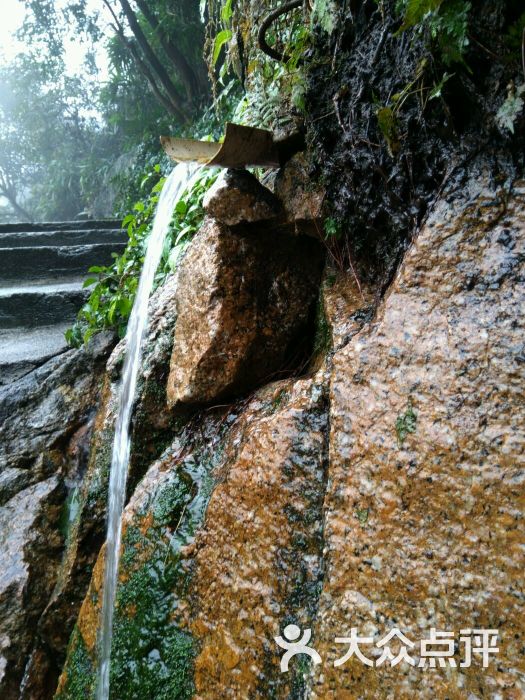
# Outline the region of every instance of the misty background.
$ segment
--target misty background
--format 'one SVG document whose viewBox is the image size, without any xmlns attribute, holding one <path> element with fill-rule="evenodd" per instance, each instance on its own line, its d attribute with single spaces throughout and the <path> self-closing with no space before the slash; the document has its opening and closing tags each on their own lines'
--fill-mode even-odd
<svg viewBox="0 0 525 700">
<path fill-rule="evenodd" d="M 205 110 L 211 101 L 209 81 L 203 57 L 206 36 L 204 11 L 195 0 L 173 3 L 168 0 L 77 0 L 4 0 L 0 32 L 0 221 L 62 220 L 122 215 L 136 198 L 142 176 L 158 163 L 167 168 L 159 143 L 160 134 L 190 135 L 209 133 L 214 129 L 214 116 Z"/>
</svg>

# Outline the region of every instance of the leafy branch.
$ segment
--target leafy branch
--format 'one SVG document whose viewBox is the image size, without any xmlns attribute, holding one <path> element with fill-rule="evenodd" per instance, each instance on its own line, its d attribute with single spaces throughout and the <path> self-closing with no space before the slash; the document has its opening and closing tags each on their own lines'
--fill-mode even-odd
<svg viewBox="0 0 525 700">
<path fill-rule="evenodd" d="M 114 329 L 121 338 L 125 335 L 127 324 L 133 305 L 159 196 L 165 181 L 158 165 L 144 175 L 141 186 L 151 188 L 147 195 L 133 205 L 133 211 L 124 218 L 122 226 L 127 229 L 129 241 L 122 256 L 114 255 L 114 262 L 108 266 L 94 266 L 90 268 L 90 277 L 84 282 L 84 287 L 93 287 L 90 296 L 80 311 L 76 322 L 66 333 L 67 342 L 76 347 L 88 342 L 95 333 L 105 329 Z M 155 286 L 162 284 L 170 272 L 176 269 L 180 257 L 191 239 L 201 225 L 204 217 L 202 202 L 205 194 L 217 177 L 216 173 L 203 170 L 201 175 L 177 202 L 164 247 L 161 263 L 155 279 Z"/>
</svg>

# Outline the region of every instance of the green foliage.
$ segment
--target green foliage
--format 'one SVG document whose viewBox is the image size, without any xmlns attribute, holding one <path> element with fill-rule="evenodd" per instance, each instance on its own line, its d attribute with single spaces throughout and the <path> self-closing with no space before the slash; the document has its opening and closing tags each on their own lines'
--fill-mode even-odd
<svg viewBox="0 0 525 700">
<path fill-rule="evenodd" d="M 220 31 L 215 38 L 213 54 L 212 61 L 214 68 L 217 63 L 221 53 L 222 48 L 226 44 L 232 39 L 233 35 L 232 31 L 229 29 L 225 29 Z"/>
<path fill-rule="evenodd" d="M 427 59 L 422 59 L 419 64 L 414 79 L 407 83 L 401 91 L 396 93 L 391 96 L 389 105 L 384 106 L 379 104 L 376 111 L 378 125 L 386 143 L 389 154 L 393 156 L 397 153 L 400 147 L 400 139 L 397 122 L 397 117 L 405 102 L 411 96 L 417 94 L 424 95 L 430 92 L 428 99 L 432 99 L 440 93 L 443 85 L 447 79 L 446 74 L 440 83 L 432 88 L 424 84 L 424 75 L 427 65 Z"/>
<path fill-rule="evenodd" d="M 87 13 L 85 0 L 72 3 L 60 3 L 60 8 L 51 0 L 24 0 L 26 15 L 19 36 L 21 52 L 0 69 L 0 148 L 2 152 L 0 168 L 11 190 L 6 195 L 17 218 L 33 218 L 43 220 L 71 219 L 82 213 L 90 213 L 93 200 L 102 190 L 101 183 L 120 147 L 114 130 L 107 129 L 98 112 L 99 89 L 95 52 L 102 35 Z M 65 45 L 74 38 L 84 51 L 85 63 L 82 70 L 74 72 L 66 58 Z M 23 212 L 18 210 L 17 204 L 22 203 Z M 111 214 L 107 210 L 95 213 Z"/>
<path fill-rule="evenodd" d="M 516 121 L 522 113 L 524 107 L 525 83 L 517 87 L 511 82 L 508 87 L 508 91 L 506 99 L 498 111 L 496 117 L 496 122 L 501 130 L 507 130 L 514 134 L 514 129 Z"/>
<path fill-rule="evenodd" d="M 444 73 L 442 77 L 432 88 L 429 95 L 429 100 L 441 97 L 444 85 L 452 78 L 454 74 Z"/>
<path fill-rule="evenodd" d="M 342 235 L 342 230 L 341 223 L 332 217 L 326 217 L 324 224 L 325 240 L 330 240 L 339 239 Z"/>
<path fill-rule="evenodd" d="M 28 53 L 18 57 L 0 69 L 0 193 L 7 197 L 19 218 L 60 219 L 73 218 L 86 209 L 89 193 L 114 150 L 111 135 L 101 127 L 93 113 L 92 107 L 94 96 L 90 85 L 84 78 L 68 76 L 61 58 L 53 60 Z M 17 204 L 22 205 L 26 212 L 17 211 Z"/>
<path fill-rule="evenodd" d="M 96 679 L 94 665 L 91 659 L 81 634 L 77 626 L 75 626 L 68 647 L 68 657 L 66 677 L 65 683 L 59 689 L 56 696 L 57 700 L 77 700 L 80 698 L 92 698 L 94 695 L 94 691 Z"/>
<path fill-rule="evenodd" d="M 398 131 L 396 123 L 395 114 L 393 108 L 389 106 L 383 106 L 378 108 L 376 114 L 380 130 L 387 145 L 388 151 L 392 157 L 398 150 L 400 145 Z"/>
<path fill-rule="evenodd" d="M 429 33 L 430 38 L 437 48 L 442 60 L 445 65 L 464 62 L 464 54 L 469 44 L 468 35 L 468 22 L 471 4 L 468 0 L 402 0 L 397 3 L 397 8 L 404 18 L 399 33 L 412 28 Z"/>
<path fill-rule="evenodd" d="M 397 417 L 395 428 L 399 445 L 402 446 L 409 433 L 410 434 L 416 432 L 417 416 L 414 411 L 411 402 L 409 401 L 405 413 Z"/>
<path fill-rule="evenodd" d="M 97 332 L 104 329 L 114 329 L 122 338 L 125 334 L 127 323 L 134 301 L 158 199 L 165 180 L 161 175 L 160 166 L 156 166 L 144 175 L 141 185 L 142 189 L 149 188 L 149 193 L 135 204 L 132 212 L 125 217 L 122 226 L 127 229 L 129 240 L 124 253 L 120 256 L 115 255 L 115 261 L 107 267 L 95 266 L 89 269 L 92 276 L 85 281 L 84 286 L 93 288 L 88 300 L 79 312 L 77 322 L 66 333 L 66 339 L 72 345 L 77 347 L 86 342 Z M 155 281 L 157 286 L 165 280 L 167 274 L 175 269 L 179 257 L 201 224 L 204 216 L 202 202 L 205 194 L 218 175 L 214 172 L 203 170 L 190 189 L 184 193 L 176 205 L 165 244 L 162 259 Z"/>
<path fill-rule="evenodd" d="M 237 123 L 271 129 L 277 126 L 291 108 L 299 112 L 305 110 L 305 87 L 304 66 L 307 53 L 312 44 L 312 25 L 304 20 L 303 14 L 298 9 L 285 15 L 272 24 L 267 36 L 269 43 L 277 47 L 287 57 L 284 62 L 277 61 L 265 55 L 258 47 L 257 35 L 260 24 L 265 14 L 276 6 L 273 2 L 265 2 L 256 8 L 246 0 L 239 0 L 235 3 L 230 0 L 207 0 L 209 20 L 208 64 L 215 81 L 216 100 L 221 100 L 224 91 L 231 92 L 232 78 L 243 81 L 244 94 L 240 97 L 232 118 Z M 333 3 L 328 0 L 318 0 L 322 15 L 326 22 L 329 16 L 328 9 Z"/>
<path fill-rule="evenodd" d="M 221 10 L 221 20 L 226 23 L 231 20 L 233 15 L 232 4 L 232 0 L 226 0 Z"/>
<path fill-rule="evenodd" d="M 510 49 L 516 53 L 521 54 L 525 33 L 525 12 L 523 12 L 519 18 L 509 27 L 507 34 L 507 43 Z"/>
<path fill-rule="evenodd" d="M 406 0 L 406 2 L 398 3 L 404 11 L 404 19 L 400 31 L 404 31 L 421 23 L 431 13 L 437 11 L 444 0 Z"/>
<path fill-rule="evenodd" d="M 327 33 L 332 34 L 336 26 L 338 17 L 338 11 L 336 3 L 332 0 L 315 0 L 313 5 L 312 14 L 312 22 L 317 24 Z"/>
<path fill-rule="evenodd" d="M 224 28 L 220 31 L 219 31 L 215 37 L 213 45 L 212 64 L 215 69 L 223 48 L 225 46 L 233 39 L 233 32 L 231 28 L 233 15 L 232 0 L 226 0 L 220 10 L 220 20 Z"/>
<path fill-rule="evenodd" d="M 444 2 L 437 13 L 429 19 L 429 29 L 432 37 L 438 45 L 443 62 L 447 66 L 464 61 L 464 55 L 469 44 L 468 33 L 468 20 L 471 9 L 471 3 L 464 0 L 451 0 L 448 2 Z"/>
<path fill-rule="evenodd" d="M 184 136 L 186 125 L 167 108 L 168 99 L 160 100 L 136 58 L 138 43 L 119 8 L 120 2 L 110 3 L 115 11 L 114 23 L 110 24 L 103 4 L 84 0 L 57 2 L 53 0 L 20 0 L 27 11 L 19 36 L 21 53 L 0 69 L 0 193 L 9 201 L 13 219 L 61 220 L 76 218 L 79 214 L 96 217 L 122 212 L 133 191 L 137 170 L 143 171 L 153 158 L 155 163 L 161 160 L 160 134 L 167 133 Z M 169 76 L 180 99 L 180 110 L 192 121 L 199 116 L 209 95 L 205 64 L 203 59 L 204 29 L 194 0 L 181 0 L 174 5 L 170 0 L 146 0 L 142 3 L 133 3 L 133 13 L 151 49 Z M 75 60 L 83 52 L 85 59 L 80 70 L 71 68 L 67 47 L 74 42 L 77 46 Z M 108 63 L 108 77 L 101 81 L 101 72 Z M 120 23 L 120 39 L 114 29 Z M 146 7 L 146 14 L 140 13 L 139 6 Z"/>
</svg>

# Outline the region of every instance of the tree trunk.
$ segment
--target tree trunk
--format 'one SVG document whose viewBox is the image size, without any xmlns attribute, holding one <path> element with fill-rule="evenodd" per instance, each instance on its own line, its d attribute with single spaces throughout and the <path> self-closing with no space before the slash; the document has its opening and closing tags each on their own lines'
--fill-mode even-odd
<svg viewBox="0 0 525 700">
<path fill-rule="evenodd" d="M 33 218 L 22 206 L 18 204 L 15 194 L 9 191 L 0 191 L 0 196 L 3 196 L 9 203 L 14 212 L 18 217 L 22 221 L 28 222 L 32 222 Z"/>
<path fill-rule="evenodd" d="M 169 114 L 182 121 L 186 121 L 186 115 L 182 110 L 163 94 L 162 90 L 158 85 L 147 63 L 142 58 L 140 53 L 131 41 L 127 40 L 124 34 L 118 36 L 132 56 L 141 73 L 143 74 L 156 98 Z"/>
<path fill-rule="evenodd" d="M 142 57 L 139 51 L 133 43 L 126 38 L 124 29 L 108 0 L 102 0 L 112 15 L 114 22 L 112 25 L 119 40 L 126 49 L 131 55 L 137 67 L 147 81 L 152 92 L 159 103 L 170 115 L 182 121 L 187 121 L 187 115 L 178 104 L 169 99 L 164 95 L 147 63 Z"/>
<path fill-rule="evenodd" d="M 170 76 L 153 50 L 138 21 L 132 8 L 127 0 L 119 0 L 120 4 L 129 24 L 131 30 L 136 39 L 139 46 L 143 53 L 146 60 L 149 64 L 165 90 L 170 101 L 173 105 L 184 117 L 187 122 L 187 114 L 185 109 L 181 105 L 182 99 Z"/>
<path fill-rule="evenodd" d="M 156 33 L 163 48 L 172 63 L 185 87 L 188 98 L 193 101 L 197 99 L 202 92 L 200 81 L 196 73 L 188 62 L 183 54 L 165 34 L 157 17 L 144 0 L 136 0 L 138 7 L 152 28 Z"/>
</svg>

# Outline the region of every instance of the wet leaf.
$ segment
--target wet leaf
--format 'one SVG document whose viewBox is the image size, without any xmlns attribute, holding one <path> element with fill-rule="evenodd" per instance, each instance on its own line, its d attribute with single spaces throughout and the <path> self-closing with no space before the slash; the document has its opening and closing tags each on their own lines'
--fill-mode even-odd
<svg viewBox="0 0 525 700">
<path fill-rule="evenodd" d="M 426 16 L 440 7 L 443 1 L 444 0 L 408 0 L 405 12 L 403 23 L 399 31 L 402 32 L 421 23 Z"/>
<path fill-rule="evenodd" d="M 400 447 L 410 433 L 415 433 L 417 422 L 417 416 L 414 411 L 411 403 L 409 402 L 405 413 L 397 417 L 395 429 Z"/>
<path fill-rule="evenodd" d="M 220 31 L 215 38 L 214 45 L 213 55 L 212 60 L 214 67 L 217 63 L 223 46 L 227 43 L 232 39 L 233 35 L 232 31 L 228 29 Z"/>
<path fill-rule="evenodd" d="M 386 142 L 389 153 L 393 156 L 399 149 L 400 145 L 395 118 L 392 108 L 385 106 L 378 109 L 376 113 L 380 130 Z"/>
<path fill-rule="evenodd" d="M 517 120 L 521 114 L 524 106 L 525 84 L 521 85 L 516 89 L 512 82 L 508 87 L 508 93 L 505 101 L 498 111 L 496 117 L 496 121 L 501 130 L 507 130 L 514 135 L 514 127 Z"/>
<path fill-rule="evenodd" d="M 435 84 L 429 95 L 429 100 L 436 98 L 441 97 L 442 91 L 445 84 L 454 74 L 445 73 L 439 83 Z"/>
</svg>

